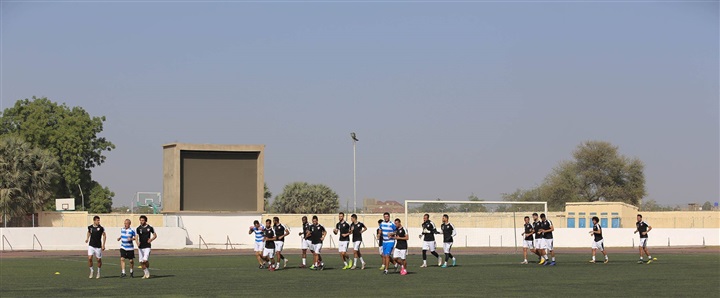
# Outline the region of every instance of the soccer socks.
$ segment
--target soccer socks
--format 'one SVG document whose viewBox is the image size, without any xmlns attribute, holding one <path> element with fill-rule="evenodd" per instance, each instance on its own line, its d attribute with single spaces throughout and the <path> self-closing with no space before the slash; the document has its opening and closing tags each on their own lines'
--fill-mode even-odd
<svg viewBox="0 0 720 298">
<path fill-rule="evenodd" d="M 552 262 L 555 262 L 555 257 L 552 257 Z"/>
<path fill-rule="evenodd" d="M 437 252 L 433 251 L 430 253 L 437 258 L 439 258 L 439 254 Z"/>
<path fill-rule="evenodd" d="M 424 262 L 426 261 L 427 255 L 427 250 L 422 250 L 422 257 Z"/>
<path fill-rule="evenodd" d="M 446 264 L 449 258 L 449 253 L 445 253 L 445 262 Z"/>
<path fill-rule="evenodd" d="M 345 261 L 343 262 L 345 267 L 349 266 L 348 265 L 347 261 Z"/>
<path fill-rule="evenodd" d="M 448 255 L 451 259 L 455 259 L 453 255 L 450 253 L 448 253 Z"/>
<path fill-rule="evenodd" d="M 93 267 L 89 267 L 90 273 L 91 275 L 92 273 L 93 275 L 94 269 Z"/>
<path fill-rule="evenodd" d="M 306 265 L 306 258 L 302 258 L 302 265 Z"/>
<path fill-rule="evenodd" d="M 355 264 L 356 265 L 358 261 L 358 258 L 354 258 L 354 260 L 353 264 Z"/>
<path fill-rule="evenodd" d="M 360 257 L 360 260 L 362 264 L 365 264 L 365 262 L 363 258 L 364 257 Z"/>
<path fill-rule="evenodd" d="M 596 260 L 595 256 L 592 256 L 592 261 L 595 261 Z"/>
</svg>

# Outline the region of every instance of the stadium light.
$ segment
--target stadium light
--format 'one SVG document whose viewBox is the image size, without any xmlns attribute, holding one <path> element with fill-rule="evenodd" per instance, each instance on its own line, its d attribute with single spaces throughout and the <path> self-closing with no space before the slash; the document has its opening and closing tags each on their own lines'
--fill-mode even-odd
<svg viewBox="0 0 720 298">
<path fill-rule="evenodd" d="M 355 132 L 351 132 L 351 134 L 350 135 L 353 141 L 353 190 L 354 206 L 353 213 L 357 213 L 356 209 L 357 205 L 356 190 L 356 142 L 358 142 L 359 141 L 357 137 Z"/>
</svg>

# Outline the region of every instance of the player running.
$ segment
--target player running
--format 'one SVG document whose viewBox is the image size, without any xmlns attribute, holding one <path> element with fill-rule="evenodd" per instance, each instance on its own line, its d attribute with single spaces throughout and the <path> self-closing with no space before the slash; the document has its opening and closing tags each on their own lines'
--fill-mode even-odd
<svg viewBox="0 0 720 298">
<path fill-rule="evenodd" d="M 643 254 L 643 250 L 648 258 L 647 264 L 649 264 L 657 258 L 652 258 L 647 248 L 648 233 L 652 230 L 652 227 L 642 220 L 642 215 L 638 213 L 637 218 L 636 229 L 633 233 L 640 233 L 640 239 L 639 250 L 640 258 L 638 264 L 644 263 Z"/>
<path fill-rule="evenodd" d="M 279 221 L 279 217 L 273 217 L 273 228 L 276 236 L 275 245 L 276 260 L 277 260 L 275 269 L 279 269 L 280 261 L 283 261 L 283 268 L 287 268 L 288 258 L 287 260 L 283 254 L 282 256 L 282 252 L 284 245 L 284 238 L 290 233 L 290 229 Z"/>
<path fill-rule="evenodd" d="M 136 230 L 138 236 L 137 239 L 138 244 L 139 260 L 141 264 L 144 274 L 143 279 L 150 279 L 150 273 L 149 269 L 150 265 L 149 260 L 149 256 L 151 252 L 151 243 L 157 238 L 157 234 L 154 230 L 154 228 L 147 223 L 147 217 L 144 215 L 140 215 L 140 225 Z"/>
<path fill-rule="evenodd" d="M 100 224 L 100 216 L 94 216 L 92 225 L 88 226 L 88 231 L 86 235 L 85 243 L 88 243 L 88 262 L 90 273 L 88 278 L 93 278 L 93 257 L 97 258 L 97 274 L 95 278 L 98 279 L 100 278 L 100 270 L 102 266 L 102 253 L 105 249 L 106 238 L 106 234 L 103 227 Z"/>
<path fill-rule="evenodd" d="M 403 227 L 399 218 L 396 218 L 394 222 L 396 227 L 393 237 L 396 241 L 396 245 L 393 253 L 393 257 L 397 263 L 401 265 L 400 271 L 400 275 L 407 275 L 407 263 L 406 259 L 407 255 L 407 247 L 408 249 L 407 241 L 409 237 L 407 230 Z"/>
<path fill-rule="evenodd" d="M 535 246 L 534 248 L 533 238 L 534 230 L 533 226 L 530 222 L 529 216 L 524 216 L 524 232 L 520 234 L 523 236 L 523 254 L 524 260 L 520 264 L 528 264 L 527 255 L 529 249 L 531 252 L 535 252 Z"/>
<path fill-rule="evenodd" d="M 340 212 L 338 217 L 339 221 L 336 226 L 333 232 L 336 236 L 340 232 L 339 238 L 338 249 L 342 260 L 344 264 L 343 270 L 351 268 L 353 264 L 348 255 L 347 257 L 347 251 L 349 244 L 350 236 L 350 226 L 344 218 L 344 213 Z"/>
<path fill-rule="evenodd" d="M 268 218 L 265 223 L 266 223 L 265 227 L 263 230 L 263 240 L 265 244 L 263 249 L 262 256 L 263 260 L 268 263 L 268 271 L 276 271 L 275 261 L 274 256 L 275 258 L 275 243 L 276 237 L 274 229 L 272 227 L 272 221 Z"/>
<path fill-rule="evenodd" d="M 121 278 L 126 277 L 125 264 L 125 260 L 128 259 L 130 266 L 130 277 L 133 278 L 134 276 L 133 270 L 134 266 L 134 242 L 132 242 L 136 240 L 136 233 L 134 229 L 130 227 L 131 223 L 131 219 L 124 219 L 124 226 L 120 232 L 120 236 L 116 241 L 121 241 L 120 254 Z"/>
<path fill-rule="evenodd" d="M 326 235 L 326 231 L 324 227 L 318 223 L 318 217 L 314 215 L 312 218 L 312 225 L 311 225 L 307 235 L 311 239 L 311 243 L 310 249 L 313 254 L 314 260 L 313 265 L 309 268 L 314 270 L 317 269 L 322 270 L 324 269 L 324 265 L 321 254 L 322 244 Z"/>
<path fill-rule="evenodd" d="M 545 214 L 543 212 L 540 216 L 541 220 L 542 220 L 540 232 L 543 236 L 543 248 L 546 250 L 544 258 L 545 258 L 545 265 L 556 266 L 555 259 L 555 254 L 553 248 L 553 235 L 554 227 L 551 221 L 547 219 Z M 552 258 L 550 263 L 548 263 L 548 258 L 547 254 L 550 254 Z"/>
<path fill-rule="evenodd" d="M 538 265 L 543 265 L 546 259 L 545 252 L 543 248 L 544 244 L 544 240 L 543 235 L 539 232 L 542 227 L 542 221 L 539 220 L 537 212 L 532 214 L 533 221 L 534 237 L 535 239 L 533 243 L 535 249 L 534 250 L 535 254 L 539 257 Z"/>
<path fill-rule="evenodd" d="M 253 226 L 250 226 L 248 234 L 254 234 L 255 241 L 254 242 L 254 250 L 257 260 L 259 264 L 259 269 L 264 269 L 265 262 L 263 260 L 262 254 L 264 250 L 263 245 L 263 232 L 264 228 L 260 224 L 258 220 L 253 221 Z"/>
<path fill-rule="evenodd" d="M 423 245 L 422 250 L 423 264 L 419 267 L 427 267 L 427 251 L 429 250 L 433 256 L 438 259 L 438 266 L 442 266 L 442 259 L 435 250 L 436 250 L 435 234 L 438 234 L 436 227 L 429 219 L 429 214 L 424 214 L 423 218 L 422 229 L 422 233 L 419 238 L 423 238 Z"/>
<path fill-rule="evenodd" d="M 604 243 L 602 233 L 602 229 L 599 223 L 599 219 L 596 215 L 592 218 L 593 226 L 593 230 L 589 232 L 591 236 L 594 236 L 594 241 L 592 245 L 592 259 L 589 263 L 595 263 L 596 255 L 596 251 L 599 249 L 603 254 L 605 258 L 604 263 L 609 263 L 608 256 L 604 249 Z"/>
<path fill-rule="evenodd" d="M 395 244 L 395 240 L 391 236 L 396 228 L 395 224 L 390 221 L 390 215 L 387 211 L 383 215 L 383 220 L 380 225 L 382 240 L 383 240 L 382 249 L 383 262 L 384 270 L 384 274 L 388 274 L 388 270 L 392 254 L 393 249 Z"/>
<path fill-rule="evenodd" d="M 453 224 L 449 223 L 449 217 L 447 214 L 443 214 L 441 228 L 443 235 L 443 248 L 445 256 L 445 261 L 441 268 L 448 268 L 448 260 L 452 259 L 452 266 L 456 266 L 456 259 L 451 253 L 451 248 L 453 244 L 453 237 L 457 234 Z"/>
<path fill-rule="evenodd" d="M 306 264 L 307 250 L 310 248 L 312 244 L 309 236 L 307 236 L 310 230 L 311 224 L 307 221 L 307 216 L 303 216 L 301 219 L 302 225 L 302 232 L 299 233 L 300 238 L 301 236 L 302 264 L 298 268 L 306 268 Z"/>
<path fill-rule="evenodd" d="M 352 213 L 351 218 L 350 232 L 352 233 L 352 237 L 354 252 L 354 261 L 352 267 L 349 269 L 356 269 L 356 265 L 358 264 L 358 257 L 362 265 L 360 269 L 365 269 L 366 264 L 364 260 L 360 251 L 360 247 L 362 243 L 362 235 L 367 229 L 365 225 L 361 222 L 357 222 L 357 215 Z"/>
</svg>

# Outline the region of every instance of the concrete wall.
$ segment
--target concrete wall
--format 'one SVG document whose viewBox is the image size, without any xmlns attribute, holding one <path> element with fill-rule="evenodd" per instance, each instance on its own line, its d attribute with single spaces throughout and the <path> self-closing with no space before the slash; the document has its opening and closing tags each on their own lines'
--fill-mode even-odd
<svg viewBox="0 0 720 298">
<path fill-rule="evenodd" d="M 228 241 L 233 244 L 234 248 L 238 249 L 253 248 L 254 235 L 248 235 L 249 227 L 253 225 L 253 220 L 261 220 L 261 215 L 235 214 L 178 214 L 176 215 L 166 215 L 165 220 L 165 225 L 171 227 L 176 227 L 181 228 L 184 232 L 184 240 L 187 247 L 202 248 L 226 248 Z"/>
<path fill-rule="evenodd" d="M 49 211 L 38 213 L 38 227 L 86 227 L 93 223 L 93 217 L 96 215 L 100 216 L 101 225 L 105 227 L 122 227 L 125 219 L 130 219 L 132 222 L 131 226 L 136 227 L 139 225 L 139 218 L 140 214 L 118 214 L 114 213 L 102 214 L 90 214 L 85 211 L 65 211 L 61 212 Z M 148 219 L 148 223 L 154 227 L 164 227 L 164 215 L 160 214 L 146 214 Z"/>
<path fill-rule="evenodd" d="M 43 250 L 86 250 L 88 245 L 84 242 L 86 238 L 87 228 L 72 227 L 58 228 L 49 228 L 38 227 L 34 228 L 0 228 L 0 232 L 3 250 L 32 250 L 33 248 L 38 251 L 42 247 Z M 152 248 L 163 249 L 181 249 L 186 247 L 185 238 L 185 231 L 179 228 L 156 227 L 155 229 L 158 237 L 152 244 Z M 106 249 L 119 249 L 120 243 L 117 239 L 120 235 L 120 227 L 109 227 L 105 226 L 107 238 L 106 243 Z"/>
</svg>

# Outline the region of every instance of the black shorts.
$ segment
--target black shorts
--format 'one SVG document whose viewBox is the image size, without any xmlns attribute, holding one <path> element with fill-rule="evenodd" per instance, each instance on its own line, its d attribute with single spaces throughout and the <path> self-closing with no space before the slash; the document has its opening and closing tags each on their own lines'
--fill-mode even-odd
<svg viewBox="0 0 720 298">
<path fill-rule="evenodd" d="M 134 250 L 128 250 L 120 249 L 120 254 L 121 258 L 128 259 L 135 259 Z"/>
</svg>

